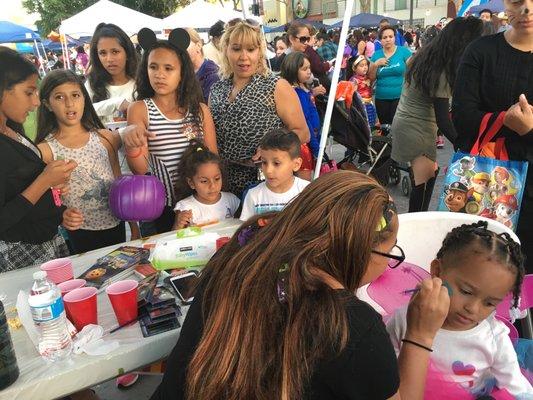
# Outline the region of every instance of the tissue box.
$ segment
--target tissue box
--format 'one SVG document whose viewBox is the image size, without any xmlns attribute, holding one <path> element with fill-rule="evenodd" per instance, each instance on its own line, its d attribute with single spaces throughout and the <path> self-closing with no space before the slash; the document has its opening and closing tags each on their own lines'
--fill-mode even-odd
<svg viewBox="0 0 533 400">
<path fill-rule="evenodd" d="M 210 232 L 211 233 L 202 233 L 196 236 L 186 237 L 162 241 L 158 241 L 154 249 L 151 262 L 156 269 L 161 270 L 179 268 L 185 268 L 200 267 L 206 265 L 209 260 L 216 251 L 216 241 L 220 236 L 219 234 Z"/>
</svg>

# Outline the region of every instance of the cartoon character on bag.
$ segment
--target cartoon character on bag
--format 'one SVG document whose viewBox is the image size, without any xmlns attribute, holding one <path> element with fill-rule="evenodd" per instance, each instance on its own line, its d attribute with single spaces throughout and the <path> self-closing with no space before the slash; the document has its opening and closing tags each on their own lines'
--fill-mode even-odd
<svg viewBox="0 0 533 400">
<path fill-rule="evenodd" d="M 466 212 L 466 207 L 473 192 L 473 189 L 468 189 L 466 185 L 459 181 L 457 181 L 450 184 L 445 193 L 444 203 L 448 209 L 452 212 Z"/>
<path fill-rule="evenodd" d="M 516 197 L 513 195 L 505 194 L 500 196 L 495 200 L 494 205 L 494 219 L 510 228 L 513 228 L 512 218 L 518 209 L 518 203 Z"/>
<path fill-rule="evenodd" d="M 493 170 L 491 176 L 491 182 L 490 187 L 491 191 L 495 191 L 499 194 L 506 194 L 508 189 L 508 182 L 510 178 L 510 173 L 505 167 L 497 166 Z"/>
<path fill-rule="evenodd" d="M 470 180 L 470 184 L 471 196 L 465 208 L 465 212 L 469 214 L 473 214 L 478 215 L 488 201 L 487 199 L 489 190 L 490 177 L 488 173 L 482 172 L 474 174 Z"/>
<path fill-rule="evenodd" d="M 471 179 L 475 174 L 474 168 L 476 160 L 474 157 L 463 156 L 459 161 L 460 167 L 457 169 L 453 170 L 453 174 L 460 177 L 460 182 L 465 185 L 469 185 Z"/>
</svg>

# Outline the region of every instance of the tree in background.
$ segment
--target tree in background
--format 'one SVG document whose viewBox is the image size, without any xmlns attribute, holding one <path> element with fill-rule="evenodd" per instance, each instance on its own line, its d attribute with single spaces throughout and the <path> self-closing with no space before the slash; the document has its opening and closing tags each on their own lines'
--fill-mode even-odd
<svg viewBox="0 0 533 400">
<path fill-rule="evenodd" d="M 23 0 L 23 5 L 28 12 L 33 13 L 39 13 L 41 18 L 36 24 L 40 32 L 45 35 L 58 28 L 62 21 L 74 15 L 98 1 L 96 0 Z M 163 18 L 173 13 L 179 7 L 183 7 L 189 4 L 192 0 L 113 0 L 114 2 L 152 16 L 159 18 Z M 109 16 L 109 22 L 112 22 L 112 16 Z"/>
</svg>

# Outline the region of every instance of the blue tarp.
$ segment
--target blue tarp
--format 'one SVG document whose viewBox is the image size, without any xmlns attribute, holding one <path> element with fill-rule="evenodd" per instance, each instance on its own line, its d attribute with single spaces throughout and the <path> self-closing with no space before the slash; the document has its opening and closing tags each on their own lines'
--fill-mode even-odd
<svg viewBox="0 0 533 400">
<path fill-rule="evenodd" d="M 382 15 L 366 13 L 361 13 L 351 17 L 349 25 L 351 27 L 359 27 L 366 28 L 377 27 L 382 19 L 388 19 L 392 26 L 399 25 L 403 22 L 402 21 L 391 17 L 387 17 Z M 338 28 L 342 27 L 342 20 L 337 23 L 332 25 L 331 28 Z"/>
<path fill-rule="evenodd" d="M 489 9 L 494 13 L 498 13 L 504 11 L 504 7 L 503 0 L 491 0 L 491 1 L 472 7 L 469 10 L 471 13 L 476 14 L 480 13 L 483 9 Z"/>
<path fill-rule="evenodd" d="M 41 41 L 40 35 L 36 33 L 30 29 L 23 26 L 18 25 L 8 21 L 0 21 L 0 43 L 19 43 L 26 42 Z"/>
</svg>

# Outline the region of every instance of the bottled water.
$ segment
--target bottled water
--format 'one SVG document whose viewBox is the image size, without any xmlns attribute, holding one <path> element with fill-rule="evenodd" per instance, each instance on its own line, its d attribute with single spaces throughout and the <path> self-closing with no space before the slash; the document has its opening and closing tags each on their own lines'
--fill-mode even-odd
<svg viewBox="0 0 533 400">
<path fill-rule="evenodd" d="M 50 361 L 55 361 L 65 358 L 71 353 L 72 347 L 72 341 L 67 328 L 64 306 L 60 291 L 53 283 L 46 279 L 46 271 L 38 271 L 33 274 L 34 281 L 29 298 L 29 303 L 31 310 L 33 319 L 40 333 L 38 349 L 42 357 Z"/>
</svg>

